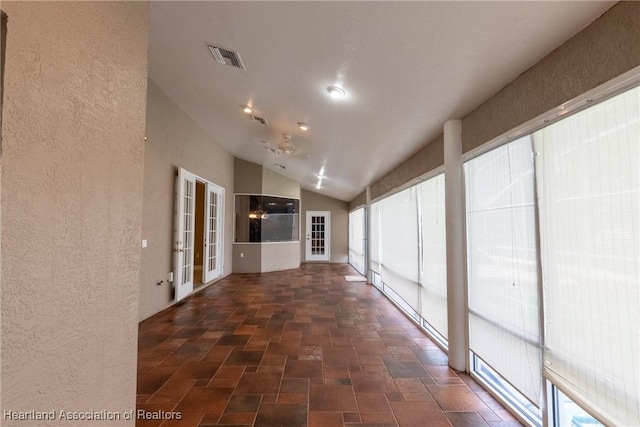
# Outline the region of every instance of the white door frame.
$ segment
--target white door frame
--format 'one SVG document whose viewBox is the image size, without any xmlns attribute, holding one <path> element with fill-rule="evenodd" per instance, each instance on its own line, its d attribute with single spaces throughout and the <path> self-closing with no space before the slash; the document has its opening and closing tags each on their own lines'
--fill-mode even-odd
<svg viewBox="0 0 640 427">
<path fill-rule="evenodd" d="M 176 196 L 174 216 L 174 246 L 172 250 L 173 254 L 173 282 L 175 290 L 175 301 L 178 302 L 193 292 L 194 262 L 196 181 L 205 184 L 205 208 L 204 215 L 205 227 L 203 227 L 204 239 L 204 255 L 202 275 L 203 284 L 223 275 L 224 251 L 223 245 L 224 239 L 224 189 L 182 168 L 179 168 L 176 183 Z M 215 234 L 217 241 L 215 245 L 216 254 L 215 267 L 208 272 L 209 241 L 210 237 L 209 199 L 212 191 L 218 195 L 217 214 L 217 230 Z"/>
<path fill-rule="evenodd" d="M 305 261 L 330 261 L 330 235 L 331 237 L 330 211 L 306 211 L 306 244 Z M 315 224 L 317 228 L 313 230 L 314 218 L 323 217 L 323 222 Z"/>
</svg>

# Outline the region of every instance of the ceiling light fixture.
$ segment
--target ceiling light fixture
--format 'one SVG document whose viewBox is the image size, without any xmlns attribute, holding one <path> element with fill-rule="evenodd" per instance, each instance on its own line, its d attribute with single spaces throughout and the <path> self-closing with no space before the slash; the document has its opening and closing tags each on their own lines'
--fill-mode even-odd
<svg viewBox="0 0 640 427">
<path fill-rule="evenodd" d="M 296 147 L 291 140 L 291 135 L 287 133 L 285 133 L 284 135 L 283 133 L 284 141 L 282 142 L 278 145 L 278 149 L 283 153 L 289 155 L 295 154 L 296 150 Z"/>
<path fill-rule="evenodd" d="M 303 122 L 298 122 L 297 124 L 301 130 L 305 131 L 309 130 L 309 125 Z"/>
<path fill-rule="evenodd" d="M 331 97 L 335 99 L 343 98 L 346 94 L 346 92 L 341 88 L 337 86 L 327 86 L 327 90 Z"/>
<path fill-rule="evenodd" d="M 253 111 L 251 107 L 247 105 L 243 106 L 243 111 L 244 113 L 251 114 Z"/>
</svg>

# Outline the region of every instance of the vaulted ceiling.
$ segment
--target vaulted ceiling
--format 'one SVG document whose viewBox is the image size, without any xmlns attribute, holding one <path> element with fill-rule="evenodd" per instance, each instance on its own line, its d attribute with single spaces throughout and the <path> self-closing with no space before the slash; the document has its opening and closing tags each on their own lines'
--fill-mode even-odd
<svg viewBox="0 0 640 427">
<path fill-rule="evenodd" d="M 149 76 L 188 114 L 236 157 L 261 164 L 299 182 L 302 187 L 348 202 L 442 132 L 444 121 L 463 117 L 609 9 L 615 2 L 592 1 L 510 2 L 338 2 L 281 2 L 151 1 Z M 216 62 L 208 44 L 239 52 L 246 71 Z M 277 149 L 288 133 L 297 151 L 288 155 Z M 333 100 L 326 88 L 333 85 L 343 88 L 347 95 Z M 267 120 L 268 126 L 252 120 L 241 108 L 249 104 L 254 114 Z M 309 131 L 303 131 L 297 125 L 300 121 L 309 124 Z M 324 177 L 317 189 L 320 173 Z"/>
</svg>

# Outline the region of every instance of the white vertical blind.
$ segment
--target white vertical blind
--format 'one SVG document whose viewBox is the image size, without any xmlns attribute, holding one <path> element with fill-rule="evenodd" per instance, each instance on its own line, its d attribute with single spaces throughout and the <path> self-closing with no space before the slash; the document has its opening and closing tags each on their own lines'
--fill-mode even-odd
<svg viewBox="0 0 640 427">
<path fill-rule="evenodd" d="M 421 287 L 421 307 L 420 314 L 433 328 L 446 338 L 448 333 L 447 306 L 446 255 L 445 198 L 445 181 L 443 173 L 422 183 L 417 186 L 418 198 L 420 202 L 420 218 L 422 246 L 422 257 L 421 261 L 422 271 L 420 283 Z"/>
<path fill-rule="evenodd" d="M 534 404 L 539 406 L 541 386 L 541 368 L 535 214 L 534 201 L 534 170 L 530 137 L 527 136 L 486 153 L 465 163 L 465 174 L 469 307 L 469 336 L 471 349 Z"/>
<path fill-rule="evenodd" d="M 545 301 L 545 374 L 567 394 L 584 405 L 607 423 L 618 425 L 640 425 L 640 277 L 639 270 L 640 248 L 640 204 L 639 199 L 640 177 L 640 88 L 635 88 L 544 128 L 533 135 L 536 150 L 539 154 L 536 162 L 541 232 L 541 247 Z"/>
<path fill-rule="evenodd" d="M 393 290 L 406 303 L 418 312 L 419 306 L 419 286 L 418 281 L 419 269 L 418 226 L 416 191 L 415 186 L 383 199 L 380 203 L 380 249 L 381 274 L 384 284 Z"/>
<path fill-rule="evenodd" d="M 364 248 L 365 242 L 364 238 L 365 232 L 365 208 L 359 208 L 349 213 L 349 262 L 356 270 L 362 274 L 365 274 L 364 257 Z"/>
</svg>

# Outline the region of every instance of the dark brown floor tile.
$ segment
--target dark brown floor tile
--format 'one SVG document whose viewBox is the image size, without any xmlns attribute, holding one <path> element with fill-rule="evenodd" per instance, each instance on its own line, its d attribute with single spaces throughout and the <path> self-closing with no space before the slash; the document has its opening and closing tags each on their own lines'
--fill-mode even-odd
<svg viewBox="0 0 640 427">
<path fill-rule="evenodd" d="M 448 358 L 447 354 L 440 350 L 435 350 L 433 351 L 421 351 L 416 353 L 417 358 L 421 363 L 425 365 L 436 366 L 448 366 Z"/>
<path fill-rule="evenodd" d="M 219 419 L 218 424 L 227 425 L 253 425 L 257 413 L 223 413 Z"/>
<path fill-rule="evenodd" d="M 217 425 L 217 423 L 221 415 L 222 414 L 214 413 L 208 413 L 203 416 L 203 417 L 200 423 L 200 426 L 209 425 Z"/>
<path fill-rule="evenodd" d="M 376 392 L 397 392 L 398 389 L 390 375 L 386 374 L 376 374 L 365 372 L 358 373 L 351 373 L 351 377 L 354 390 L 359 393 Z"/>
<path fill-rule="evenodd" d="M 216 372 L 213 378 L 216 379 L 238 379 L 238 381 L 244 372 L 245 368 L 242 366 L 221 366 Z"/>
<path fill-rule="evenodd" d="M 194 358 L 201 358 L 210 351 L 214 344 L 214 341 L 187 341 L 175 350 L 171 355 L 175 357 L 176 356 L 186 356 Z"/>
<path fill-rule="evenodd" d="M 222 425 L 231 426 L 378 427 L 458 425 L 520 425 L 517 421 L 467 374 L 454 372 L 448 368 L 446 354 L 374 287 L 363 283 L 346 283 L 343 276 L 356 273 L 350 266 L 343 264 L 305 264 L 296 270 L 261 274 L 233 274 L 180 303 L 142 322 L 139 327 L 137 403 L 145 408 L 181 411 L 184 420 L 141 420 L 137 426 L 207 426 Z M 452 409 L 450 422 L 440 406 Z M 430 390 L 439 397 L 437 402 Z"/>
<path fill-rule="evenodd" d="M 348 348 L 343 350 L 337 351 L 331 351 L 331 350 L 323 352 L 323 363 L 325 367 L 347 367 L 352 364 L 358 365 L 359 361 L 358 357 L 356 353 L 353 349 Z"/>
<path fill-rule="evenodd" d="M 390 424 L 396 426 L 397 424 L 394 416 L 391 411 L 383 412 L 363 412 L 361 409 L 361 414 L 362 422 L 369 423 L 383 423 Z"/>
<path fill-rule="evenodd" d="M 309 414 L 309 427 L 343 427 L 343 418 L 341 412 L 314 412 L 310 411 Z"/>
<path fill-rule="evenodd" d="M 438 427 L 450 427 L 451 423 L 435 402 L 393 402 L 391 405 L 394 414 L 400 427 L 417 427 L 421 426 Z"/>
<path fill-rule="evenodd" d="M 474 393 L 467 386 L 428 386 L 428 390 L 444 411 L 483 411 L 489 409 L 485 403 Z"/>
<path fill-rule="evenodd" d="M 184 364 L 175 374 L 173 378 L 178 379 L 203 379 L 210 380 L 216 373 L 220 366 L 220 362 L 198 361 L 189 361 Z"/>
<path fill-rule="evenodd" d="M 278 393 L 281 379 L 281 374 L 265 373 L 244 373 L 240 380 L 235 392 L 237 394 L 274 394 Z"/>
<path fill-rule="evenodd" d="M 162 387 L 162 385 L 175 373 L 175 368 L 165 368 L 162 370 L 158 370 L 154 372 L 144 373 L 138 374 L 137 379 L 137 394 L 152 394 Z"/>
<path fill-rule="evenodd" d="M 277 403 L 303 403 L 306 405 L 308 401 L 309 395 L 305 393 L 279 393 L 278 396 Z"/>
<path fill-rule="evenodd" d="M 233 350 L 235 348 L 232 346 L 215 346 L 206 354 L 202 358 L 202 360 L 213 361 L 223 362 Z"/>
<path fill-rule="evenodd" d="M 309 379 L 286 379 L 286 378 L 281 381 L 280 393 L 296 393 L 309 395 Z"/>
<path fill-rule="evenodd" d="M 298 355 L 300 346 L 300 341 L 295 339 L 283 339 L 278 342 L 270 342 L 267 348 L 266 353 L 268 355 L 272 355 L 276 354 L 283 355 Z"/>
<path fill-rule="evenodd" d="M 244 335 L 240 335 L 228 334 L 230 335 L 225 335 L 218 339 L 216 345 L 225 346 L 242 346 L 246 345 L 249 340 L 250 336 Z"/>
<path fill-rule="evenodd" d="M 259 409 L 254 426 L 257 427 L 307 427 L 307 405 L 299 403 L 288 403 L 284 404 L 262 404 Z"/>
<path fill-rule="evenodd" d="M 386 395 L 383 393 L 356 393 L 356 397 L 358 405 L 360 412 L 378 412 L 376 411 L 390 412 L 391 409 L 388 403 Z"/>
<path fill-rule="evenodd" d="M 452 378 L 459 379 L 454 371 L 447 366 L 426 366 L 426 369 L 432 378 Z"/>
<path fill-rule="evenodd" d="M 291 360 L 286 363 L 284 374 L 284 378 L 322 378 L 322 361 L 306 360 Z"/>
<path fill-rule="evenodd" d="M 419 362 L 415 361 L 385 361 L 385 365 L 386 365 L 390 373 L 393 378 L 415 378 L 430 377 L 429 373 L 427 372 Z"/>
<path fill-rule="evenodd" d="M 309 400 L 309 411 L 357 411 L 357 406 L 353 389 L 351 386 L 317 386 L 311 385 Z"/>
<path fill-rule="evenodd" d="M 170 420 L 165 420 L 161 425 L 161 427 L 198 427 L 204 415 L 205 414 L 199 413 L 180 413 L 180 419 L 175 418 Z"/>
<path fill-rule="evenodd" d="M 222 413 L 233 391 L 233 388 L 213 387 L 192 387 L 175 409 L 176 411 L 184 413 Z"/>
<path fill-rule="evenodd" d="M 345 423 L 359 423 L 361 422 L 361 418 L 359 413 L 357 412 L 344 412 L 343 415 L 343 419 Z"/>
<path fill-rule="evenodd" d="M 403 401 L 407 402 L 426 401 L 433 401 L 435 400 L 432 395 L 428 392 L 420 393 L 407 393 L 403 392 L 402 395 Z"/>
<path fill-rule="evenodd" d="M 287 360 L 287 356 L 286 355 L 276 354 L 265 354 L 263 357 L 261 362 L 261 366 L 283 366 L 285 365 Z"/>
<path fill-rule="evenodd" d="M 233 350 L 226 359 L 223 364 L 225 366 L 259 366 L 263 356 L 264 352 L 262 351 L 251 351 Z"/>
<path fill-rule="evenodd" d="M 262 398 L 260 395 L 233 395 L 229 400 L 226 408 L 224 413 L 253 413 L 257 412 L 259 406 Z"/>
<path fill-rule="evenodd" d="M 474 412 L 445 412 L 445 414 L 454 427 L 479 427 L 488 425 L 482 417 L 478 413 Z"/>
<path fill-rule="evenodd" d="M 427 393 L 427 389 L 420 379 L 421 378 L 395 378 L 394 381 L 398 389 L 402 393 Z"/>
</svg>

